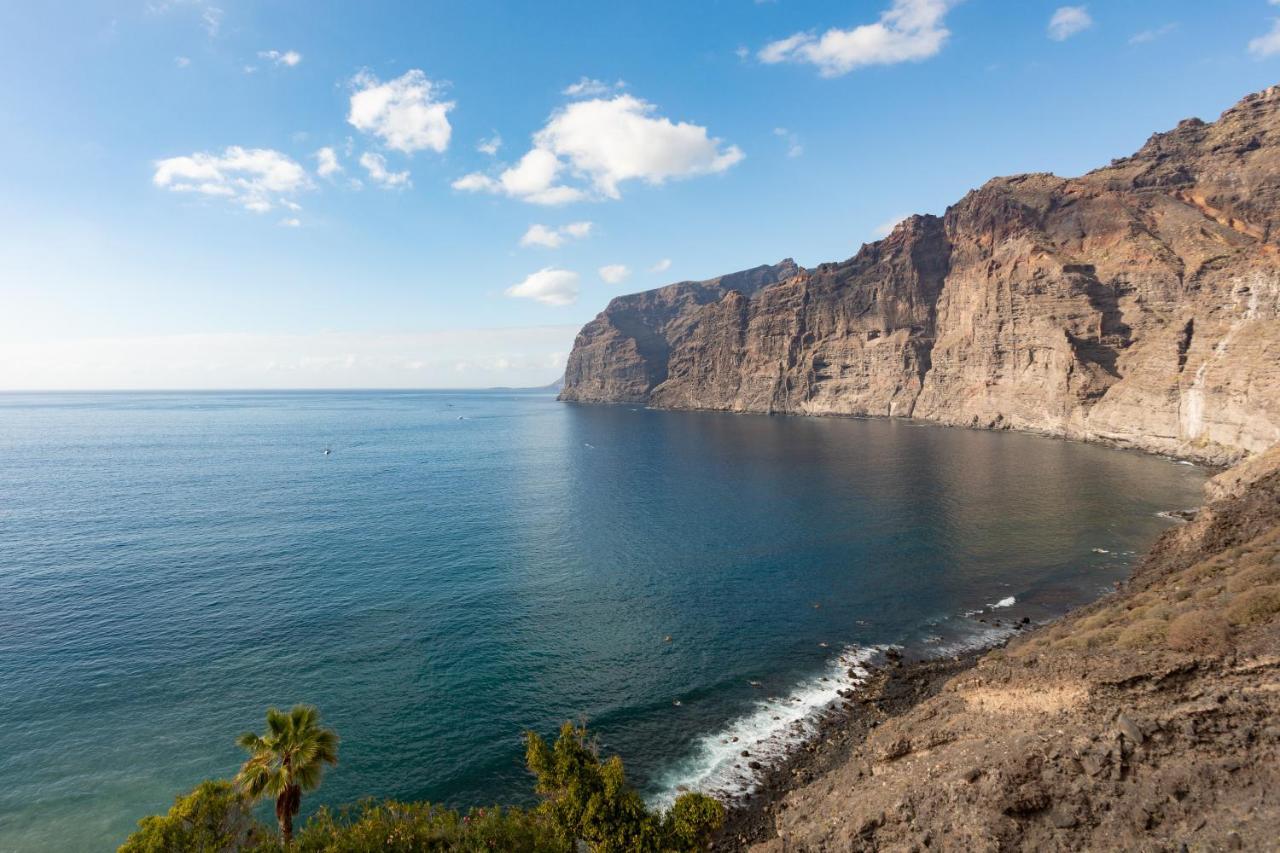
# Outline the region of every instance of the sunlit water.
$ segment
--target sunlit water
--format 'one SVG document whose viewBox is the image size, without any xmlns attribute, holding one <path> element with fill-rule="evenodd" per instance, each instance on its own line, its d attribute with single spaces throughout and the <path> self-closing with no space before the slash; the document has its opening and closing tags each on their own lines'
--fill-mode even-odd
<svg viewBox="0 0 1280 853">
<path fill-rule="evenodd" d="M 231 775 L 241 760 L 233 736 L 258 726 L 268 704 L 316 703 L 342 736 L 341 763 L 304 807 L 374 795 L 473 804 L 529 799 L 519 735 L 527 728 L 550 734 L 564 718 L 587 718 L 607 750 L 624 755 L 631 778 L 656 802 L 681 784 L 738 792 L 751 785 L 726 741 L 735 735 L 765 755 L 802 729 L 871 646 L 893 643 L 943 651 L 986 638 L 993 619 L 1048 618 L 1106 589 L 1169 523 L 1155 513 L 1197 504 L 1203 472 L 1168 460 L 1024 435 L 946 429 L 907 422 L 690 414 L 560 404 L 544 394 L 344 393 L 0 395 L 0 850 L 96 850 L 118 845 L 136 822 L 203 778 Z"/>
</svg>

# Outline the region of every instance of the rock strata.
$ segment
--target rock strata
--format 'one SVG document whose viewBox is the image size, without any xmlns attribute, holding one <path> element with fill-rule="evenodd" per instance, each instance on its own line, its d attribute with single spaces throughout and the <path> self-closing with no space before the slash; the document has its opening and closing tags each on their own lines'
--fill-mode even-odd
<svg viewBox="0 0 1280 853">
<path fill-rule="evenodd" d="M 568 362 L 561 400 L 640 403 L 664 408 L 776 413 L 912 417 L 965 426 L 1018 429 L 1127 446 L 1220 464 L 1231 464 L 1280 442 L 1280 89 L 1274 87 L 1244 99 L 1211 124 L 1192 119 L 1150 139 L 1137 154 L 1075 179 L 1041 173 L 994 179 L 950 207 L 943 216 L 912 216 L 849 260 L 805 270 L 789 260 L 713 279 L 617 298 L 579 333 Z"/>
</svg>

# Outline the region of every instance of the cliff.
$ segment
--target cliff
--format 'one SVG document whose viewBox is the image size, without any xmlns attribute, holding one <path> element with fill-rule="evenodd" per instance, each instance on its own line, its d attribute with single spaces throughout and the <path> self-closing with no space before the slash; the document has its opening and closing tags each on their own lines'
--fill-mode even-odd
<svg viewBox="0 0 1280 853">
<path fill-rule="evenodd" d="M 1234 463 L 1280 440 L 1280 97 L 1275 87 L 1246 98 L 1209 125 L 1194 118 L 1150 139 L 1137 154 L 1075 179 L 1039 174 L 994 179 L 938 216 L 913 216 L 847 261 L 804 270 L 789 260 L 704 282 L 687 282 L 616 299 L 578 335 L 566 369 L 563 401 L 644 403 L 654 407 L 778 413 L 915 417 L 956 425 L 1019 429 L 1128 446 L 1221 464 Z"/>
</svg>

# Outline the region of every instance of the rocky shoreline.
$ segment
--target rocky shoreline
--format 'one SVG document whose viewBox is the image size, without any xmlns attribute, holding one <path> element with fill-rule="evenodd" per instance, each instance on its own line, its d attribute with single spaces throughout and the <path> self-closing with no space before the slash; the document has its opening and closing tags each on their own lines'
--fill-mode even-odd
<svg viewBox="0 0 1280 853">
<path fill-rule="evenodd" d="M 973 666 L 990 649 L 982 648 L 947 657 L 909 660 L 892 651 L 880 662 L 867 665 L 868 674 L 862 683 L 849 691 L 843 702 L 825 712 L 818 720 L 815 734 L 791 752 L 785 760 L 765 770 L 753 794 L 729 804 L 725 825 L 712 846 L 713 850 L 742 850 L 776 836 L 774 825 L 778 812 L 786 807 L 784 799 L 789 792 L 828 773 L 849 757 L 855 746 L 885 719 L 902 713 L 937 693 L 949 678 Z"/>
<path fill-rule="evenodd" d="M 1275 849 L 1280 832 L 1280 631 L 1280 451 L 1279 447 L 1215 478 L 1206 487 L 1207 505 L 1160 537 L 1117 591 L 1045 625 L 1020 632 L 996 647 L 943 659 L 907 661 L 890 656 L 820 724 L 817 735 L 765 776 L 751 798 L 735 805 L 714 849 L 775 853 L 828 850 L 1027 849 L 1081 850 L 1100 849 L 1186 850 Z"/>
</svg>

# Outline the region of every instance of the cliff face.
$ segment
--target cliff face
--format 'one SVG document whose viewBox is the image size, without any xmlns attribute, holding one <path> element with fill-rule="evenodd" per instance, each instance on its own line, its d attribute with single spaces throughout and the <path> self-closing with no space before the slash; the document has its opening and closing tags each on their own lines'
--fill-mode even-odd
<svg viewBox="0 0 1280 853">
<path fill-rule="evenodd" d="M 992 180 L 937 217 L 913 216 L 850 260 L 806 270 L 789 261 L 699 283 L 684 283 L 615 300 L 579 334 L 567 367 L 562 399 L 589 402 L 632 402 L 667 408 L 914 417 L 967 426 L 1022 429 L 1126 445 L 1218 463 L 1232 462 L 1280 441 L 1280 105 L 1280 88 L 1245 98 L 1212 125 L 1193 119 L 1151 139 L 1137 154 L 1076 179 L 1037 174 Z"/>
</svg>

